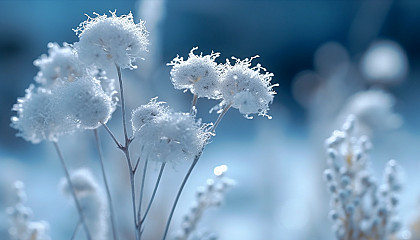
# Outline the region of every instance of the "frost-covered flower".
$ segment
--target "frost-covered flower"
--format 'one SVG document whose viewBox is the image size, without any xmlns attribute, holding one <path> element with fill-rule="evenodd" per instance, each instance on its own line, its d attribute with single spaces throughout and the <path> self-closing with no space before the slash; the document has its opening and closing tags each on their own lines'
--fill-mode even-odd
<svg viewBox="0 0 420 240">
<path fill-rule="evenodd" d="M 354 116 L 350 116 L 344 125 L 342 130 L 333 132 L 332 136 L 326 141 L 326 145 L 328 157 L 327 160 L 328 168 L 324 171 L 324 176 L 331 194 L 331 206 L 330 217 L 333 222 L 333 230 L 337 239 L 344 240 L 373 239 L 389 239 L 396 234 L 401 225 L 398 216 L 398 195 L 401 189 L 401 184 L 399 178 L 399 170 L 395 160 L 390 160 L 385 168 L 383 184 L 378 185 L 371 173 L 368 152 L 371 146 L 370 142 L 366 136 L 359 136 L 357 133 L 357 120 Z"/>
<path fill-rule="evenodd" d="M 376 89 L 371 89 L 373 90 L 362 91 L 355 94 L 349 98 L 341 114 L 341 119 L 350 114 L 352 114 L 356 116 L 360 123 L 361 131 L 366 134 L 370 134 L 376 130 L 389 130 L 397 128 L 401 125 L 403 121 L 401 116 L 394 112 L 395 98 L 390 94 L 382 90 Z"/>
<path fill-rule="evenodd" d="M 133 132 L 134 133 L 140 129 L 145 124 L 150 122 L 157 117 L 163 114 L 166 114 L 168 110 L 168 107 L 163 105 L 165 103 L 163 102 L 157 102 L 157 97 L 151 99 L 149 103 L 141 106 L 132 111 L 132 116 L 131 120 L 132 124 Z"/>
<path fill-rule="evenodd" d="M 54 84 L 58 81 L 72 81 L 76 78 L 80 77 L 86 72 L 85 68 L 79 60 L 77 55 L 69 45 L 65 43 L 63 47 L 61 47 L 56 43 L 48 43 L 48 55 L 44 54 L 34 61 L 34 65 L 38 67 L 39 71 L 34 80 L 45 87 L 50 86 Z"/>
<path fill-rule="evenodd" d="M 103 123 L 106 123 L 111 117 L 111 115 L 115 109 L 115 102 L 113 102 L 112 96 L 110 96 L 103 91 L 99 81 L 94 78 L 89 76 L 85 76 L 76 80 L 76 81 L 66 83 L 54 89 L 60 97 L 60 107 L 64 109 L 68 115 L 68 118 L 75 122 L 81 129 L 94 129 L 98 127 Z"/>
<path fill-rule="evenodd" d="M 24 185 L 21 181 L 14 182 L 14 188 L 16 195 L 16 200 L 15 205 L 6 209 L 9 219 L 11 225 L 8 232 L 11 240 L 50 240 L 49 231 L 49 224 L 44 221 L 31 221 L 32 215 L 33 215 L 32 210 L 24 205 L 26 201 L 26 194 L 24 189 Z"/>
<path fill-rule="evenodd" d="M 221 97 L 218 89 L 218 84 L 220 80 L 221 69 L 215 61 L 216 58 L 220 56 L 220 53 L 215 53 L 213 52 L 209 55 L 202 56 L 204 54 L 196 55 L 193 52 L 199 48 L 195 47 L 190 51 L 188 59 L 184 61 L 183 57 L 176 56 L 168 65 L 173 66 L 170 73 L 171 75 L 171 80 L 176 90 L 177 89 L 181 89 L 190 90 L 191 92 L 199 97 L 205 97 L 211 99 L 217 99 Z"/>
<path fill-rule="evenodd" d="M 87 226 L 91 234 L 93 239 L 101 240 L 105 240 L 107 235 L 107 222 L 108 212 L 107 203 L 105 199 L 104 195 L 100 187 L 96 181 L 92 173 L 87 169 L 82 168 L 75 171 L 71 173 L 71 181 L 74 188 L 75 193 L 78 199 L 84 215 Z M 71 191 L 70 187 L 66 179 L 62 179 L 60 185 L 61 189 L 66 196 L 72 199 Z"/>
<path fill-rule="evenodd" d="M 235 63 L 233 66 L 228 59 L 224 71 L 221 78 L 220 89 L 223 99 L 223 105 L 230 105 L 238 110 L 248 118 L 253 118 L 248 115 L 255 114 L 270 117 L 267 113 L 269 109 L 268 105 L 273 101 L 275 92 L 271 89 L 278 84 L 272 85 L 270 82 L 274 75 L 268 72 L 259 64 L 251 68 L 251 62 L 255 57 L 248 59 L 241 60 L 233 57 Z"/>
<path fill-rule="evenodd" d="M 35 144 L 45 140 L 52 141 L 56 141 L 58 136 L 67 133 L 73 132 L 75 129 L 75 125 L 73 124 L 66 118 L 65 109 L 59 104 L 60 102 L 56 95 L 51 90 L 43 88 L 35 88 L 34 85 L 30 85 L 30 87 L 26 90 L 26 94 L 24 98 L 18 98 L 17 103 L 13 106 L 12 110 L 17 112 L 17 116 L 13 116 L 11 119 L 11 126 L 19 131 L 17 135 L 23 137 L 25 140 L 30 141 Z"/>
<path fill-rule="evenodd" d="M 128 68 L 132 69 L 137 67 L 133 63 L 138 59 L 142 59 L 147 51 L 148 39 L 148 34 L 143 21 L 135 24 L 133 20 L 133 16 L 131 12 L 126 15 L 117 16 L 115 12 L 110 12 L 111 16 L 95 14 L 94 18 L 88 16 L 88 19 L 80 24 L 79 27 L 74 30 L 78 36 L 80 40 L 73 45 L 77 52 L 81 61 L 89 65 L 94 64 L 100 68 L 105 69 L 117 65 L 122 68 Z"/>
<path fill-rule="evenodd" d="M 182 160 L 190 160 L 199 153 L 208 142 L 211 134 L 208 130 L 207 125 L 202 125 L 200 121 L 196 121 L 193 115 L 185 113 L 179 113 L 168 109 L 167 111 L 153 117 L 152 121 L 148 121 L 134 133 L 133 148 L 144 150 L 139 153 L 142 156 L 154 161 L 165 162 L 174 162 Z"/>
</svg>

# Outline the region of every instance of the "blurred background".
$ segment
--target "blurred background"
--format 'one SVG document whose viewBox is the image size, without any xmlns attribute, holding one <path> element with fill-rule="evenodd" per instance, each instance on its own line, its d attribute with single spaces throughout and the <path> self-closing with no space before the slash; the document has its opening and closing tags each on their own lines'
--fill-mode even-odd
<svg viewBox="0 0 420 240">
<path fill-rule="evenodd" d="M 260 55 L 253 63 L 260 63 L 270 72 L 274 73 L 273 83 L 278 83 L 277 92 L 269 113 L 273 118 L 256 117 L 252 120 L 245 119 L 236 109 L 230 110 L 223 120 L 211 144 L 207 146 L 185 189 L 171 226 L 171 233 L 179 229 L 183 215 L 187 213 L 197 187 L 203 185 L 208 177 L 212 176 L 214 167 L 224 163 L 229 166 L 228 176 L 238 183 L 227 195 L 223 205 L 206 212 L 198 228 L 218 234 L 219 239 L 306 239 L 334 239 L 328 218 L 329 196 L 321 175 L 325 166 L 324 140 L 341 125 L 346 114 L 355 113 L 360 119 L 360 130 L 371 137 L 374 147 L 371 154 L 372 168 L 379 181 L 386 162 L 390 159 L 396 159 L 404 170 L 404 187 L 401 198 L 400 215 L 405 227 L 409 228 L 420 212 L 418 205 L 420 194 L 419 162 L 420 150 L 420 80 L 420 50 L 418 46 L 420 39 L 420 2 L 383 0 L 348 1 L 202 0 L 163 0 L 39 1 L 1 0 L 0 5 L 0 145 L 0 239 L 8 239 L 8 223 L 4 208 L 13 205 L 12 183 L 18 179 L 25 183 L 29 205 L 34 213 L 33 219 L 49 221 L 51 239 L 68 239 L 77 223 L 77 213 L 72 205 L 59 191 L 58 183 L 64 175 L 51 143 L 31 144 L 16 136 L 16 131 L 10 127 L 10 118 L 14 113 L 10 110 L 18 97 L 22 97 L 38 70 L 32 62 L 46 52 L 48 42 L 73 43 L 79 39 L 72 30 L 94 12 L 102 14 L 116 9 L 118 15 L 133 12 L 135 19 L 143 18 L 150 33 L 151 44 L 145 61 L 139 62 L 139 70 L 123 72 L 129 110 L 146 103 L 151 98 L 157 96 L 178 111 L 189 111 L 192 95 L 174 89 L 169 78 L 170 67 L 166 66 L 177 54 L 185 58 L 193 47 L 198 46 L 197 52 L 208 54 L 213 50 L 220 53 L 219 63 L 232 56 L 243 58 Z M 117 214 L 119 234 L 132 240 L 131 229 L 129 184 L 124 160 L 104 131 L 100 129 L 105 151 L 106 164 Z M 173 199 L 189 163 L 181 163 L 165 171 L 150 223 L 146 239 L 159 239 Z M 64 137 L 60 141 L 66 160 L 72 169 L 89 166 L 101 182 L 93 133 L 86 132 Z M 201 98 L 198 103 L 198 115 L 205 122 L 214 122 L 218 115 L 207 113 L 218 102 Z M 122 140 L 120 112 L 116 111 L 109 125 Z M 146 193 L 150 194 L 158 169 L 156 165 L 156 171 L 151 172 Z"/>
</svg>

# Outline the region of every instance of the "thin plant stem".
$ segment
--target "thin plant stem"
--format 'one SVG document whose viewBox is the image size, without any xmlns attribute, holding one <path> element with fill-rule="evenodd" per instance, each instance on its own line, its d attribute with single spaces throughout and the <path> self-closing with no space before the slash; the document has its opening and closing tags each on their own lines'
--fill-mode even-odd
<svg viewBox="0 0 420 240">
<path fill-rule="evenodd" d="M 75 191 L 75 189 L 72 183 L 68 169 L 66 165 L 61 151 L 56 141 L 53 141 L 53 143 L 55 147 L 55 149 L 58 155 L 64 170 L 66 178 L 70 188 L 70 191 L 72 195 L 76 205 L 78 212 L 80 216 L 80 220 L 83 226 L 88 239 L 89 240 L 91 240 L 92 239 L 85 220 L 85 217 L 78 199 L 77 198 Z"/>
<path fill-rule="evenodd" d="M 141 238 L 141 236 L 140 231 L 142 227 L 141 216 L 141 209 L 143 197 L 144 189 L 145 182 L 147 169 L 148 163 L 148 159 L 146 159 L 144 165 L 142 179 L 142 183 L 141 183 L 139 199 L 138 210 L 137 219 L 138 217 L 138 229 L 140 240 Z"/>
<path fill-rule="evenodd" d="M 196 113 L 196 106 L 198 98 L 198 95 L 194 94 L 193 97 L 191 108 L 190 112 L 192 115 L 195 111 Z"/>
<path fill-rule="evenodd" d="M 100 122 L 101 124 L 106 130 L 110 136 L 116 144 L 119 149 L 122 149 L 123 148 L 122 144 L 120 144 L 118 140 L 117 140 L 115 136 L 106 124 L 102 122 Z"/>
<path fill-rule="evenodd" d="M 195 157 L 189 169 L 182 182 L 177 194 L 174 202 L 172 206 L 171 211 L 169 215 L 168 221 L 167 221 L 163 237 L 162 236 L 162 240 L 165 240 L 168 233 L 169 228 L 174 212 L 181 194 L 184 187 L 192 171 L 196 165 L 198 161 L 201 156 L 203 149 L 195 156 Z"/>
<path fill-rule="evenodd" d="M 129 138 L 127 132 L 126 116 L 125 105 L 124 93 L 123 84 L 121 73 L 121 69 L 117 64 L 116 66 L 119 82 L 120 91 L 121 101 L 121 105 L 122 117 L 124 134 L 126 146 L 127 147 L 129 143 Z"/>
<path fill-rule="evenodd" d="M 138 226 L 138 224 L 136 214 L 137 214 L 136 209 L 135 192 L 134 173 L 130 157 L 129 152 L 127 147 L 125 147 L 121 149 L 124 153 L 127 161 L 128 168 L 129 168 L 131 191 L 132 200 L 132 204 L 134 220 L 135 230 L 136 240 L 139 240 L 139 235 L 137 230 Z"/>
<path fill-rule="evenodd" d="M 161 165 L 161 166 L 157 180 L 155 184 L 154 189 L 152 195 L 145 212 L 144 215 L 140 221 L 140 223 L 143 223 L 145 220 L 149 211 L 154 200 L 155 195 L 156 195 L 159 184 L 163 173 L 164 167 L 165 169 L 166 162 L 163 162 Z"/>
<path fill-rule="evenodd" d="M 80 219 L 79 219 L 75 228 L 73 232 L 70 240 L 74 240 L 77 234 L 79 228 L 81 224 L 81 223 Z"/>
<path fill-rule="evenodd" d="M 117 237 L 115 223 L 113 207 L 112 199 L 111 197 L 110 190 L 107 179 L 104 166 L 103 155 L 101 146 L 99 136 L 97 129 L 94 129 L 94 132 L 96 145 L 98 152 L 100 163 L 102 174 L 103 179 L 105 186 L 107 196 L 108 200 L 108 208 L 109 206 L 111 225 L 112 229 L 113 239 L 115 240 L 119 239 Z"/>
<path fill-rule="evenodd" d="M 232 105 L 233 104 L 228 104 L 222 111 L 218 117 L 212 128 L 210 129 L 212 132 L 216 132 L 215 131 L 217 127 L 221 121 L 224 115 L 225 115 Z"/>
</svg>

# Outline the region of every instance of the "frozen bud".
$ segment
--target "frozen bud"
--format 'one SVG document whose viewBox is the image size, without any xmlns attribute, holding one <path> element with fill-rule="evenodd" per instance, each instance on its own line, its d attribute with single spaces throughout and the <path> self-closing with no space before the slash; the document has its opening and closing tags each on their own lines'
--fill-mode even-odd
<svg viewBox="0 0 420 240">
<path fill-rule="evenodd" d="M 401 229 L 401 225 L 402 225 L 400 220 L 397 218 L 393 218 L 390 223 L 389 230 L 391 233 L 395 233 Z"/>
<path fill-rule="evenodd" d="M 372 144 L 368 136 L 364 135 L 360 137 L 359 140 L 361 146 L 364 151 L 368 151 L 371 150 L 372 146 Z"/>
<path fill-rule="evenodd" d="M 341 131 L 335 130 L 330 137 L 326 140 L 325 145 L 330 148 L 334 148 L 341 144 L 344 140 L 346 137 L 346 133 Z"/>
<path fill-rule="evenodd" d="M 324 172 L 324 178 L 327 182 L 331 182 L 333 180 L 334 174 L 332 170 L 330 169 L 326 169 Z"/>
<path fill-rule="evenodd" d="M 352 213 L 353 215 L 354 211 L 355 208 L 353 204 L 347 204 L 345 208 L 346 213 L 351 215 Z"/>
<path fill-rule="evenodd" d="M 330 183 L 329 187 L 329 191 L 332 193 L 338 192 L 337 191 L 337 187 L 335 183 Z"/>
<path fill-rule="evenodd" d="M 399 201 L 399 200 L 396 196 L 392 196 L 391 199 L 391 203 L 392 207 L 396 207 L 398 205 Z"/>
<path fill-rule="evenodd" d="M 273 85 L 270 83 L 274 74 L 267 72 L 259 63 L 255 67 L 251 67 L 251 62 L 255 57 L 254 58 L 242 60 L 233 57 L 236 63 L 232 66 L 228 59 L 224 67 L 225 68 L 222 74 L 220 86 L 220 91 L 226 105 L 231 105 L 232 107 L 237 109 L 248 118 L 252 118 L 248 115 L 256 114 L 269 117 L 267 113 L 269 109 L 268 105 L 272 103 L 275 93 L 272 89 L 278 85 Z"/>
<path fill-rule="evenodd" d="M 133 131 L 134 133 L 147 123 L 150 122 L 158 116 L 159 116 L 166 113 L 168 108 L 164 106 L 164 102 L 157 102 L 157 96 L 156 98 L 152 98 L 148 104 L 140 106 L 134 110 L 133 110 L 131 119 Z"/>
<path fill-rule="evenodd" d="M 340 190 L 339 190 L 338 194 L 340 199 L 343 201 L 346 201 L 349 196 L 349 192 L 346 190 L 342 189 Z"/>
<path fill-rule="evenodd" d="M 173 66 L 170 73 L 171 75 L 171 81 L 176 89 L 181 89 L 190 90 L 191 92 L 199 97 L 204 97 L 212 99 L 216 99 L 220 98 L 220 93 L 218 87 L 220 79 L 221 67 L 214 60 L 221 54 L 213 52 L 209 55 L 202 56 L 204 54 L 196 55 L 193 52 L 199 48 L 195 47 L 191 51 L 187 60 L 185 60 L 181 57 L 178 56 L 166 65 Z"/>
<path fill-rule="evenodd" d="M 80 60 L 87 64 L 94 64 L 103 69 L 107 69 L 116 65 L 122 68 L 137 68 L 134 64 L 137 59 L 142 59 L 147 51 L 148 39 L 148 33 L 145 27 L 145 23 L 141 20 L 138 24 L 134 23 L 132 12 L 126 15 L 117 16 L 115 12 L 110 12 L 111 16 L 95 14 L 94 18 L 88 16 L 88 19 L 80 24 L 79 27 L 74 30 L 79 38 L 79 42 L 74 43 L 74 47 L 79 55 Z"/>
<path fill-rule="evenodd" d="M 38 67 L 39 71 L 35 78 L 35 81 L 44 86 L 48 87 L 52 85 L 62 81 L 72 81 L 82 76 L 85 72 L 85 68 L 79 60 L 77 55 L 69 45 L 65 43 L 63 47 L 61 47 L 56 43 L 48 43 L 48 55 L 43 54 L 39 58 L 34 61 L 34 65 Z"/>
<path fill-rule="evenodd" d="M 333 221 L 334 221 L 338 220 L 339 216 L 336 211 L 332 210 L 329 212 L 329 218 Z"/>
<path fill-rule="evenodd" d="M 353 115 L 349 115 L 346 120 L 344 124 L 343 125 L 343 131 L 345 131 L 348 135 L 352 135 L 354 133 L 356 122 L 356 117 Z"/>
<path fill-rule="evenodd" d="M 341 185 L 344 187 L 348 186 L 351 182 L 351 180 L 349 176 L 345 175 L 343 177 L 342 175 L 340 182 L 341 180 Z"/>
</svg>

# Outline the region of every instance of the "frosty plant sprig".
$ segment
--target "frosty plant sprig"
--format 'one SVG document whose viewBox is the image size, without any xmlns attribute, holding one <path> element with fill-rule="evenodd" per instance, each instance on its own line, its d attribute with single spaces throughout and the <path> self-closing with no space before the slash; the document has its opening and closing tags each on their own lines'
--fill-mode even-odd
<svg viewBox="0 0 420 240">
<path fill-rule="evenodd" d="M 333 229 L 336 239 L 343 240 L 374 239 L 392 239 L 401 227 L 401 223 L 398 216 L 398 211 L 399 193 L 401 189 L 401 184 L 399 181 L 399 168 L 395 160 L 390 160 L 387 165 L 384 172 L 384 184 L 378 185 L 373 177 L 369 168 L 369 164 L 368 153 L 371 147 L 369 139 L 365 136 L 358 136 L 357 129 L 357 120 L 354 116 L 350 115 L 344 124 L 343 129 L 334 131 L 331 137 L 326 140 L 326 145 L 328 156 L 327 160 L 328 166 L 324 173 L 324 177 L 327 183 L 331 196 L 331 206 L 330 217 L 333 222 Z"/>
<path fill-rule="evenodd" d="M 97 128 L 102 126 L 125 157 L 130 180 L 131 198 L 135 239 L 140 240 L 145 229 L 144 225 L 154 201 L 166 165 L 186 161 L 192 162 L 177 192 L 165 226 L 162 239 L 166 239 L 172 218 L 185 184 L 200 158 L 205 147 L 210 141 L 223 117 L 230 108 L 235 108 L 247 118 L 251 119 L 253 114 L 270 117 L 267 112 L 275 94 L 271 81 L 273 74 L 268 72 L 259 64 L 252 66 L 253 57 L 242 60 L 232 57 L 233 62 L 217 63 L 216 60 L 221 54 L 213 52 L 209 55 L 196 55 L 194 47 L 186 60 L 178 56 L 167 65 L 172 66 L 170 74 L 174 88 L 192 92 L 193 96 L 190 113 L 177 112 L 156 98 L 151 99 L 149 103 L 136 108 L 131 113 L 131 125 L 127 124 L 127 115 L 122 74 L 125 69 L 131 70 L 137 68 L 138 60 L 147 56 L 148 34 L 143 21 L 135 23 L 132 14 L 117 16 L 115 11 L 102 15 L 94 13 L 95 17 L 89 17 L 74 30 L 79 38 L 78 42 L 61 46 L 55 43 L 48 44 L 48 55 L 43 55 L 33 63 L 40 69 L 35 78 L 35 83 L 30 85 L 24 98 L 19 98 L 13 109 L 17 114 L 11 119 L 13 127 L 18 130 L 18 135 L 35 144 L 45 140 L 53 143 L 64 169 L 66 178 L 66 192 L 70 193 L 78 210 L 80 222 L 88 239 L 106 239 L 103 229 L 97 229 L 85 215 L 85 209 L 81 206 L 86 200 L 80 193 L 80 187 L 92 189 L 97 185 L 87 170 L 72 172 L 68 170 L 58 144 L 59 138 L 63 135 L 93 129 L 108 203 L 100 203 L 108 208 L 113 239 L 118 239 L 109 187 L 105 171 L 104 160 Z M 196 103 L 199 98 L 215 99 L 221 101 L 214 109 L 218 110 L 219 115 L 214 123 L 202 123 L 196 116 Z M 149 200 L 145 202 L 144 188 L 148 165 L 152 161 L 160 164 L 160 170 Z M 124 139 L 121 143 L 107 124 L 116 108 L 118 100 L 122 113 L 122 129 Z M 107 74 L 115 70 L 118 77 L 119 94 L 112 78 Z M 141 185 L 137 187 L 134 180 L 138 172 L 142 180 Z M 98 197 L 96 190 L 88 193 Z M 139 199 L 135 199 L 138 190 Z M 94 197 L 88 199 L 98 199 Z"/>
</svg>

